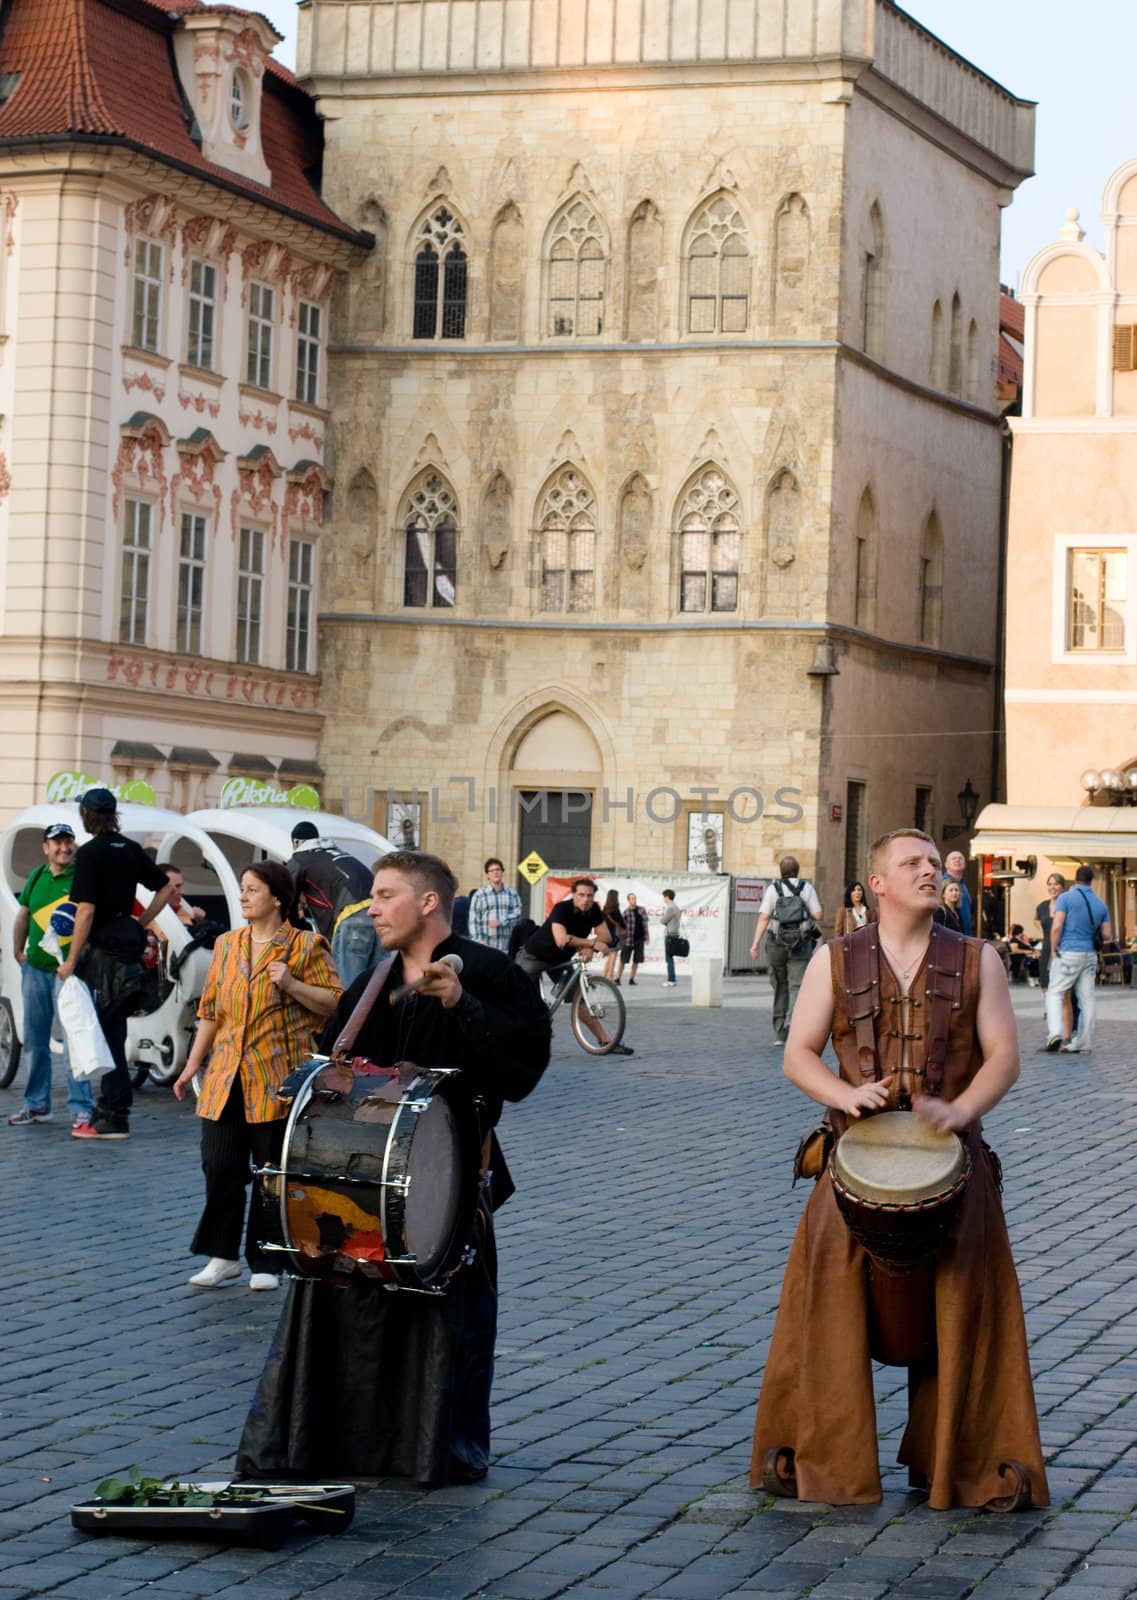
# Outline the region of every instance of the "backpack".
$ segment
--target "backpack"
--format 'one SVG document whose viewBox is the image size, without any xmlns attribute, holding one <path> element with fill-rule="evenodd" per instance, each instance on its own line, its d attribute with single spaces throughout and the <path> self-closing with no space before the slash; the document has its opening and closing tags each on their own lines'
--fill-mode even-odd
<svg viewBox="0 0 1137 1600">
<path fill-rule="evenodd" d="M 805 947 L 811 944 L 816 934 L 816 927 L 803 899 L 803 891 L 807 880 L 779 879 L 772 882 L 777 899 L 772 914 L 774 942 L 790 953 L 801 953 Z"/>
</svg>

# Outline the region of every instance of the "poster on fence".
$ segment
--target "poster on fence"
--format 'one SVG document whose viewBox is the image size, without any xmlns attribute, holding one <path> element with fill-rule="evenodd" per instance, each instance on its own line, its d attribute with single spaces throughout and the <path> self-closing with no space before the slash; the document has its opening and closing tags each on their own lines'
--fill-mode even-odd
<svg viewBox="0 0 1137 1600">
<path fill-rule="evenodd" d="M 616 889 L 622 910 L 626 908 L 628 892 L 635 894 L 639 907 L 647 913 L 649 935 L 644 954 L 643 972 L 663 974 L 665 970 L 662 916 L 664 904 L 662 889 L 673 888 L 681 915 L 680 935 L 690 941 L 690 957 L 713 956 L 726 960 L 730 901 L 730 877 L 678 872 L 667 874 L 628 870 L 592 871 L 587 873 L 598 885 L 596 904 L 603 906 L 608 890 Z M 548 916 L 558 902 L 570 896 L 572 879 L 582 873 L 551 872 L 544 880 L 544 916 Z M 679 962 L 680 971 L 687 963 Z"/>
</svg>

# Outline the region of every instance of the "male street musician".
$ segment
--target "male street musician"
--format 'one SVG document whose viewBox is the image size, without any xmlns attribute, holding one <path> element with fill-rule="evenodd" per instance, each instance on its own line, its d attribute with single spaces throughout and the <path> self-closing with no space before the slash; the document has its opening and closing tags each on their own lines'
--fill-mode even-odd
<svg viewBox="0 0 1137 1600">
<path fill-rule="evenodd" d="M 496 1258 L 491 1212 L 514 1191 L 495 1136 L 490 1138 L 489 1179 L 479 1211 L 474 1264 L 461 1269 L 437 1299 L 354 1278 L 342 1287 L 315 1281 L 293 1282 L 238 1450 L 237 1470 L 241 1475 L 322 1477 L 405 1476 L 427 1485 L 483 1478 L 489 1461 L 489 1404 L 496 1319 Z M 446 864 L 433 855 L 407 850 L 384 855 L 376 867 L 369 913 L 383 948 L 395 956 L 385 987 L 354 1040 L 353 1053 L 387 1067 L 399 1062 L 463 1069 L 482 1101 L 485 1134 L 499 1120 L 504 1100 L 522 1100 L 538 1083 L 550 1056 L 551 1022 L 534 984 L 503 953 L 450 934 L 450 912 L 458 882 Z M 369 981 L 365 972 L 347 990 L 322 1039 L 330 1051 Z M 439 958 L 459 954 L 462 974 Z M 416 987 L 392 1005 L 389 998 L 407 984 Z"/>
<path fill-rule="evenodd" d="M 982 1142 L 980 1120 L 1013 1086 L 1020 1069 L 1015 1021 L 1002 963 L 992 948 L 932 923 L 943 871 L 933 839 L 912 829 L 879 838 L 871 848 L 869 883 L 878 901 L 879 921 L 820 948 L 803 980 L 785 1053 L 785 1076 L 821 1106 L 838 1140 L 851 1118 L 906 1106 L 936 1130 L 957 1132 L 967 1145 L 973 1167 L 957 1225 L 928 1266 L 928 1344 L 909 1369 L 909 1421 L 898 1453 L 914 1487 L 927 1488 L 933 1509 L 968 1506 L 1010 1511 L 1048 1503 L 1019 1288 L 1000 1201 L 997 1160 Z M 828 1175 L 823 1172 L 804 1211 L 790 1254 L 756 1417 L 751 1483 L 772 1493 L 835 1504 L 879 1502 L 881 1498 L 871 1361 L 881 1342 L 902 1348 L 918 1302 L 906 1299 L 904 1278 L 882 1279 L 842 1219 Z M 839 1077 L 820 1058 L 830 1036 L 840 1065 Z"/>
</svg>

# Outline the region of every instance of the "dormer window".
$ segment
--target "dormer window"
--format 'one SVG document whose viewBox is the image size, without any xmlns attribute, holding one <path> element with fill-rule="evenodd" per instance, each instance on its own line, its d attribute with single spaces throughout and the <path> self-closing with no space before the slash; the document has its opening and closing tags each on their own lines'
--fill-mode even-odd
<svg viewBox="0 0 1137 1600">
<path fill-rule="evenodd" d="M 245 85 L 240 72 L 234 72 L 231 82 L 230 95 L 230 113 L 232 122 L 235 129 L 242 132 L 247 129 L 248 122 L 247 99 Z"/>
</svg>

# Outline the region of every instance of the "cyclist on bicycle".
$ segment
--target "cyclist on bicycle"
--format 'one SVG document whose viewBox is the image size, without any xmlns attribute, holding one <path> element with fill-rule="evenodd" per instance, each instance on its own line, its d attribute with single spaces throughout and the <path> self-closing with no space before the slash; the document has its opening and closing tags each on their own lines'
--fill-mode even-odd
<svg viewBox="0 0 1137 1600">
<path fill-rule="evenodd" d="M 517 953 L 516 962 L 529 976 L 538 981 L 542 973 L 566 964 L 575 954 L 584 962 L 589 962 L 599 949 L 607 949 L 611 943 L 610 933 L 602 911 L 595 903 L 597 884 L 589 878 L 581 877 L 572 882 L 570 898 L 558 903 L 545 921 Z M 602 1046 L 609 1044 L 609 1037 L 601 1022 L 586 1011 L 581 1018 Z M 631 1055 L 634 1051 L 626 1045 L 616 1043 L 608 1053 L 619 1055 Z"/>
</svg>

